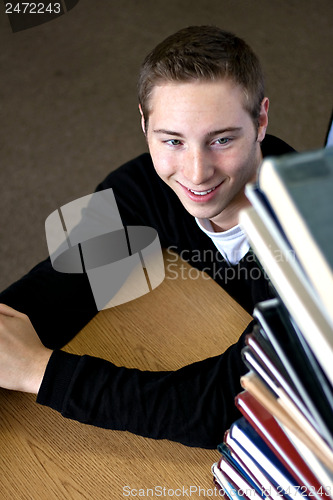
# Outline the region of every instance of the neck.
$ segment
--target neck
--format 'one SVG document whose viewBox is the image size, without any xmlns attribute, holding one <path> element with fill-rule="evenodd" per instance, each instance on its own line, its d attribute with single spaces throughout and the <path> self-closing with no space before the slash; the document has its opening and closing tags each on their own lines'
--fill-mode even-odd
<svg viewBox="0 0 333 500">
<path fill-rule="evenodd" d="M 238 225 L 239 221 L 239 214 L 242 209 L 250 206 L 250 203 L 246 197 L 244 193 L 243 193 L 242 199 L 238 200 L 236 204 L 229 211 L 227 207 L 222 213 L 215 217 L 210 220 L 212 226 L 215 232 L 222 232 L 230 229 Z"/>
</svg>

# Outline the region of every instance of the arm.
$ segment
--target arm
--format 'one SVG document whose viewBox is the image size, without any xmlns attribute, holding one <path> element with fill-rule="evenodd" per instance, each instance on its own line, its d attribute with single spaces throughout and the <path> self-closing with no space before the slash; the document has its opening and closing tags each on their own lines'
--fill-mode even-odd
<svg viewBox="0 0 333 500">
<path fill-rule="evenodd" d="M 37 402 L 51 407 L 66 417 L 88 424 L 115 430 L 126 430 L 146 437 L 178 441 L 186 445 L 213 448 L 222 441 L 224 432 L 239 415 L 234 403 L 234 398 L 241 391 L 240 376 L 247 370 L 240 357 L 246 334 L 252 329 L 252 322 L 237 343 L 231 346 L 221 355 L 188 365 L 176 371 L 143 371 L 116 366 L 109 362 L 95 357 L 74 355 L 59 350 L 53 352 L 42 345 L 27 316 L 1 304 L 0 309 L 0 386 L 10 389 L 38 393 Z"/>
<path fill-rule="evenodd" d="M 143 371 L 116 366 L 108 361 L 89 356 L 78 356 L 55 350 L 51 357 L 38 395 L 37 402 L 51 407 L 66 417 L 88 424 L 115 430 L 126 430 L 149 438 L 174 440 L 189 446 L 197 446 L 207 448 L 214 448 L 222 441 L 224 432 L 239 415 L 234 403 L 234 398 L 241 391 L 240 376 L 247 370 L 241 359 L 240 352 L 244 344 L 245 335 L 252 329 L 252 322 L 237 343 L 231 346 L 221 355 L 188 365 L 176 371 Z"/>
</svg>

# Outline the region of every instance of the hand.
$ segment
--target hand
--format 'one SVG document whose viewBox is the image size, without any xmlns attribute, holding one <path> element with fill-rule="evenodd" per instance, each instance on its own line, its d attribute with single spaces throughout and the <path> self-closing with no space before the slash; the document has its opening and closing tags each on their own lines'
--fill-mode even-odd
<svg viewBox="0 0 333 500">
<path fill-rule="evenodd" d="M 37 394 L 41 384 L 47 364 L 52 353 L 52 351 L 44 347 L 27 316 L 4 304 L 0 304 L 0 387 L 13 390 L 33 393 Z"/>
</svg>

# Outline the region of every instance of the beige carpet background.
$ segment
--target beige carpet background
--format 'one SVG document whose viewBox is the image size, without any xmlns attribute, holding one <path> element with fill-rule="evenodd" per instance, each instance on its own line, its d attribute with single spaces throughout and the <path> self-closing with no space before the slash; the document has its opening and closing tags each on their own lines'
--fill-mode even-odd
<svg viewBox="0 0 333 500">
<path fill-rule="evenodd" d="M 301 151 L 322 147 L 332 107 L 333 85 L 333 0 L 120 0 L 81 0 L 73 10 L 53 21 L 13 34 L 2 4 L 0 16 L 0 114 L 1 118 L 0 149 L 0 290 L 11 283 L 47 255 L 44 227 L 45 218 L 59 206 L 76 198 L 92 192 L 99 181 L 112 169 L 146 149 L 140 129 L 136 97 L 136 78 L 139 66 L 146 53 L 163 38 L 182 27 L 193 24 L 215 24 L 235 32 L 250 43 L 261 59 L 266 73 L 267 93 L 271 100 L 269 132 L 279 136 Z"/>
</svg>

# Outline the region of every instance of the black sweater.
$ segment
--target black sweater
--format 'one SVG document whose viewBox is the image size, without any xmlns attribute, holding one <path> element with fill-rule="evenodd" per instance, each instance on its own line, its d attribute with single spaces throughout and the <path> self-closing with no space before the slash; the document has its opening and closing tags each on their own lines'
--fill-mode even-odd
<svg viewBox="0 0 333 500">
<path fill-rule="evenodd" d="M 65 274 L 54 271 L 48 258 L 31 270 L 27 275 L 0 294 L 0 301 L 28 315 L 44 345 L 54 350 L 47 367 L 37 399 L 38 403 L 52 407 L 66 417 L 97 426 L 118 430 L 127 430 L 151 438 L 167 438 L 191 446 L 214 448 L 222 441 L 224 432 L 238 416 L 233 397 L 241 390 L 239 379 L 246 370 L 240 355 L 246 333 L 251 330 L 251 323 L 237 343 L 231 346 L 223 354 L 184 367 L 176 371 L 151 372 L 118 367 L 107 361 L 89 356 L 79 356 L 66 353 L 60 350 L 97 312 L 87 276 L 83 274 Z M 154 227 L 158 232 L 162 247 L 171 248 L 179 253 L 186 252 L 186 258 L 195 268 L 203 269 L 251 314 L 255 303 L 271 297 L 270 286 L 261 272 L 261 279 L 251 280 L 251 276 L 259 276 L 250 270 L 258 267 L 251 251 L 236 266 L 229 266 L 218 253 L 214 244 L 198 227 L 193 217 L 185 210 L 175 194 L 156 174 L 150 156 L 146 153 L 133 160 L 111 173 L 96 189 L 101 190 L 113 187 L 123 225 L 142 225 Z M 263 156 L 281 155 L 293 151 L 284 141 L 267 135 L 262 144 Z M 208 262 L 204 256 L 209 248 L 216 257 Z"/>
</svg>

